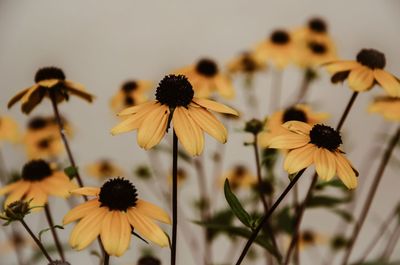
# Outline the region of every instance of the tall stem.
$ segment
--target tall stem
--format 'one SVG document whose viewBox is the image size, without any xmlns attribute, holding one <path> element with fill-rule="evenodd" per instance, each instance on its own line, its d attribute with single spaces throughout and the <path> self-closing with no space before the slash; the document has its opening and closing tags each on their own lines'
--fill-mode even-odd
<svg viewBox="0 0 400 265">
<path fill-rule="evenodd" d="M 394 231 L 389 239 L 387 244 L 384 250 L 380 260 L 387 261 L 389 261 L 391 256 L 393 253 L 397 243 L 400 237 L 400 226 L 398 223 Z"/>
<path fill-rule="evenodd" d="M 177 189 L 178 181 L 177 177 L 178 157 L 178 139 L 176 134 L 174 130 L 173 135 L 173 160 L 172 175 L 173 179 L 172 186 L 172 207 L 173 215 L 172 234 L 171 255 L 171 265 L 175 265 L 176 263 L 176 253 L 177 233 L 177 224 L 178 214 L 177 210 L 178 206 Z"/>
<path fill-rule="evenodd" d="M 106 251 L 104 257 L 104 265 L 109 265 L 110 256 L 109 255 Z"/>
<path fill-rule="evenodd" d="M 51 232 L 56 246 L 57 250 L 58 251 L 62 261 L 64 262 L 65 260 L 64 252 L 61 244 L 57 233 L 54 226 L 54 222 L 51 214 L 50 209 L 48 204 L 46 204 L 44 208 L 45 208 L 45 212 L 46 218 L 50 227 Z"/>
<path fill-rule="evenodd" d="M 336 128 L 337 131 L 340 131 L 353 105 L 358 95 L 358 92 L 353 92 L 353 93 L 346 107 L 346 108 L 341 117 Z"/>
<path fill-rule="evenodd" d="M 354 226 L 354 228 L 347 247 L 343 260 L 341 264 L 344 265 L 348 264 L 349 259 L 355 243 L 358 237 L 360 231 L 364 223 L 377 190 L 381 180 L 386 167 L 388 163 L 394 148 L 399 140 L 400 136 L 400 125 L 393 136 L 390 140 L 387 147 L 375 176 L 367 196 L 360 215 L 357 221 Z"/>
<path fill-rule="evenodd" d="M 49 255 L 47 251 L 43 245 L 40 241 L 31 230 L 28 225 L 27 225 L 23 219 L 19 220 L 29 234 L 35 242 L 44 255 L 48 261 L 50 263 L 54 262 L 53 261 L 51 257 Z"/>
<path fill-rule="evenodd" d="M 293 187 L 297 182 L 306 169 L 302 169 L 301 172 L 300 170 L 281 194 L 276 201 L 271 207 L 268 212 L 264 215 L 260 222 L 251 235 L 246 244 L 241 254 L 236 263 L 236 265 L 240 265 L 247 254 L 250 247 L 253 243 L 257 237 L 257 236 L 260 231 L 265 225 L 268 222 L 269 218 L 287 195 Z"/>
</svg>

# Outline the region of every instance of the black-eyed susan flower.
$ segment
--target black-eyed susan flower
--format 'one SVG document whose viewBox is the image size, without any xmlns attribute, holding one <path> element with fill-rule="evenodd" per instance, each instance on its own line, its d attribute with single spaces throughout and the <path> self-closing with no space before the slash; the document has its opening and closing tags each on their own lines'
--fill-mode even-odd
<svg viewBox="0 0 400 265">
<path fill-rule="evenodd" d="M 117 113 L 126 108 L 140 104 L 147 101 L 146 93 L 152 86 L 152 82 L 144 80 L 129 80 L 122 84 L 122 85 L 115 95 L 111 98 L 110 105 L 113 111 Z"/>
<path fill-rule="evenodd" d="M 89 175 L 97 179 L 103 179 L 107 178 L 120 176 L 125 175 L 123 170 L 121 168 L 111 161 L 107 159 L 102 159 L 87 166 L 86 170 L 88 174 Z"/>
<path fill-rule="evenodd" d="M 31 207 L 43 206 L 47 203 L 49 195 L 57 196 L 65 198 L 69 196 L 69 191 L 77 187 L 65 174 L 63 171 L 57 171 L 52 169 L 48 163 L 43 160 L 33 160 L 24 165 L 22 170 L 21 179 L 17 181 L 0 188 L 0 195 L 8 194 L 4 204 L 6 206 L 12 202 L 23 199 L 30 202 Z"/>
<path fill-rule="evenodd" d="M 398 122 L 400 121 L 400 98 L 396 97 L 382 96 L 384 97 L 376 97 L 373 102 L 374 103 L 371 103 L 368 109 L 370 113 L 376 113 L 382 115 L 386 120 Z"/>
<path fill-rule="evenodd" d="M 334 83 L 342 82 L 347 79 L 349 87 L 356 92 L 361 92 L 370 90 L 377 82 L 391 97 L 400 97 L 400 83 L 399 79 L 390 73 L 384 70 L 386 63 L 385 55 L 382 53 L 374 49 L 363 49 L 357 54 L 356 61 L 335 61 L 325 64 L 326 69 L 332 74 L 331 81 Z"/>
<path fill-rule="evenodd" d="M 142 257 L 138 260 L 137 265 L 161 265 L 161 261 L 158 258 L 148 255 Z"/>
<path fill-rule="evenodd" d="M 181 74 L 187 77 L 193 87 L 195 93 L 195 97 L 202 98 L 209 98 L 216 92 L 221 96 L 227 99 L 232 99 L 235 95 L 235 91 L 231 80 L 229 76 L 222 72 L 217 64 L 214 60 L 207 58 L 201 58 L 196 64 L 185 67 L 176 71 L 177 74 Z"/>
<path fill-rule="evenodd" d="M 109 179 L 101 188 L 86 187 L 77 189 L 71 192 L 77 194 L 96 197 L 74 208 L 66 214 L 63 220 L 64 225 L 75 221 L 80 220 L 73 230 L 70 236 L 69 242 L 72 247 L 77 250 L 81 250 L 85 248 L 100 235 L 101 241 L 105 250 L 109 255 L 116 256 L 122 256 L 129 247 L 131 238 L 132 231 L 136 232 L 145 238 L 163 247 L 169 246 L 168 238 L 161 228 L 154 221 L 154 220 L 169 224 L 172 222 L 165 211 L 149 202 L 139 199 L 135 186 L 130 182 L 122 178 Z"/>
<path fill-rule="evenodd" d="M 299 250 L 304 250 L 310 247 L 313 247 L 317 245 L 327 244 L 329 242 L 329 238 L 326 236 L 322 234 L 315 232 L 312 230 L 307 229 L 300 232 L 297 244 L 299 245 Z M 289 243 L 292 239 L 290 236 L 287 241 L 289 245 Z"/>
<path fill-rule="evenodd" d="M 264 62 L 258 61 L 256 55 L 255 57 L 254 52 L 248 51 L 244 52 L 243 52 L 238 56 L 234 58 L 228 63 L 227 68 L 230 73 L 235 74 L 240 73 L 248 75 L 252 75 L 258 72 L 266 69 L 266 63 Z"/>
<path fill-rule="evenodd" d="M 185 182 L 187 179 L 187 171 L 182 168 L 178 168 L 177 171 L 177 178 L 178 186 L 180 186 L 185 183 Z M 172 186 L 173 179 L 172 175 L 169 175 L 167 179 L 168 179 L 168 184 Z"/>
<path fill-rule="evenodd" d="M 268 146 L 271 139 L 276 136 L 286 132 L 286 129 L 281 125 L 288 121 L 299 121 L 307 123 L 312 126 L 315 124 L 320 123 L 326 120 L 330 116 L 326 113 L 317 113 L 312 110 L 310 106 L 303 104 L 297 104 L 299 105 L 292 106 L 284 110 L 277 111 L 267 118 L 265 123 L 263 132 L 259 134 L 258 139 L 260 146 L 264 147 Z"/>
<path fill-rule="evenodd" d="M 11 99 L 8 104 L 8 108 L 12 107 L 16 102 L 21 101 L 21 111 L 28 114 L 41 102 L 44 97 L 53 97 L 57 103 L 68 100 L 70 95 L 74 95 L 86 100 L 87 101 L 92 102 L 93 96 L 86 91 L 83 85 L 66 79 L 64 72 L 60 69 L 55 67 L 46 67 L 38 70 L 35 76 L 35 83 L 32 87 L 27 88 L 20 92 Z"/>
<path fill-rule="evenodd" d="M 254 51 L 254 55 L 256 56 L 256 60 L 262 62 L 271 63 L 275 68 L 282 69 L 286 67 L 290 63 L 294 61 L 295 55 L 295 46 L 291 35 L 287 30 L 280 29 L 273 32 L 268 39 L 264 41 L 257 45 Z"/>
<path fill-rule="evenodd" d="M 233 115 L 237 115 L 236 111 L 222 104 L 207 99 L 193 98 L 194 92 L 191 84 L 185 76 L 179 75 L 168 75 L 161 80 L 156 91 L 156 100 L 125 109 L 119 113 L 119 115 L 128 117 L 110 131 L 113 135 L 138 129 L 137 138 L 138 145 L 147 150 L 158 144 L 166 133 L 171 121 L 175 132 L 179 140 L 185 149 L 192 155 L 198 155 L 202 152 L 204 145 L 204 132 L 206 132 L 222 143 L 225 143 L 227 139 L 227 130 L 223 125 L 209 110 Z"/>
<path fill-rule="evenodd" d="M 6 116 L 0 116 L 0 142 L 6 141 L 10 142 L 15 143 L 19 141 L 21 136 L 20 135 L 19 127 L 16 121 L 10 117 Z"/>
<path fill-rule="evenodd" d="M 327 181 L 331 179 L 337 174 L 346 187 L 350 189 L 357 187 L 358 180 L 357 177 L 358 173 L 352 166 L 349 160 L 345 157 L 343 152 L 338 147 L 343 143 L 339 132 L 328 126 L 319 124 L 312 126 L 306 123 L 298 121 L 289 121 L 282 125 L 287 131 L 271 139 L 269 143 L 269 148 L 274 148 L 288 150 L 288 154 L 285 158 L 284 164 L 284 168 L 289 174 L 293 174 L 315 163 L 316 172 L 320 178 Z"/>
<path fill-rule="evenodd" d="M 226 179 L 230 180 L 229 181 L 230 186 L 232 189 L 243 188 L 248 188 L 252 187 L 256 182 L 257 184 L 257 178 L 246 166 L 239 164 L 237 165 L 236 165 L 221 176 L 220 181 L 220 185 L 223 186 Z"/>
</svg>

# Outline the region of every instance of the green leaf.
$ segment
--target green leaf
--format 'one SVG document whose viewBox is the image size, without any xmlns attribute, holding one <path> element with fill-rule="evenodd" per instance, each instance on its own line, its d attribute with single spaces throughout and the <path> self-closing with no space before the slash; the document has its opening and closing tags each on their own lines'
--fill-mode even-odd
<svg viewBox="0 0 400 265">
<path fill-rule="evenodd" d="M 42 241 L 41 236 L 42 238 L 43 233 L 47 232 L 47 231 L 51 230 L 51 228 L 47 228 L 42 230 L 41 230 L 38 235 L 39 242 L 40 241 Z M 56 225 L 52 228 L 64 229 L 64 227 L 60 225 Z"/>
<path fill-rule="evenodd" d="M 353 215 L 349 212 L 345 210 L 341 209 L 334 208 L 330 210 L 332 211 L 332 212 L 338 215 L 342 218 L 347 222 L 349 223 L 353 221 Z"/>
<path fill-rule="evenodd" d="M 67 167 L 64 170 L 65 174 L 71 179 L 72 179 L 77 176 L 78 168 L 71 166 Z"/>
<path fill-rule="evenodd" d="M 309 202 L 307 203 L 307 207 L 313 208 L 314 207 L 333 207 L 339 204 L 348 202 L 349 200 L 349 198 L 339 198 L 322 195 L 317 195 L 319 196 L 314 196 L 310 198 Z"/>
<path fill-rule="evenodd" d="M 224 185 L 224 191 L 225 197 L 232 211 L 241 222 L 246 226 L 252 229 L 254 228 L 254 222 L 251 217 L 245 210 L 242 206 L 240 202 L 233 192 L 231 191 L 228 178 L 227 180 L 226 178 Z"/>
</svg>

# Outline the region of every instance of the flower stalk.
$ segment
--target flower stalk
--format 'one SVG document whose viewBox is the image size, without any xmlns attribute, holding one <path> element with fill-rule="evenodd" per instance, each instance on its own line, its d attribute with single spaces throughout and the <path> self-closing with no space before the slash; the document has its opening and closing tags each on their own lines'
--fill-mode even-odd
<svg viewBox="0 0 400 265">
<path fill-rule="evenodd" d="M 174 130 L 173 135 L 173 160 L 172 175 L 173 179 L 172 184 L 172 208 L 173 216 L 172 233 L 171 256 L 171 265 L 175 265 L 176 263 L 176 253 L 177 235 L 178 207 L 177 189 L 178 189 L 178 155 L 178 139 L 176 134 Z"/>
<path fill-rule="evenodd" d="M 51 232 L 56 246 L 58 252 L 60 256 L 62 261 L 65 262 L 65 257 L 63 249 L 61 244 L 57 233 L 55 229 L 54 222 L 51 213 L 50 208 L 48 204 L 46 204 L 44 208 L 45 210 L 45 212 L 46 218 L 50 227 Z"/>
</svg>

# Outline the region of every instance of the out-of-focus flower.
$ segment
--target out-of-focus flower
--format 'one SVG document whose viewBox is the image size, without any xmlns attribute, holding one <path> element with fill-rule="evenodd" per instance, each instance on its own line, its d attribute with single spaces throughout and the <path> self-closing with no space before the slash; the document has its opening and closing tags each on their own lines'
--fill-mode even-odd
<svg viewBox="0 0 400 265">
<path fill-rule="evenodd" d="M 94 97 L 86 91 L 83 85 L 66 79 L 64 72 L 60 69 L 55 67 L 46 67 L 38 70 L 35 76 L 35 83 L 32 87 L 27 88 L 20 92 L 11 99 L 8 104 L 8 108 L 10 108 L 19 101 L 21 101 L 21 109 L 23 113 L 28 114 L 41 102 L 44 97 L 54 97 L 57 103 L 68 100 L 70 95 L 75 95 L 91 103 Z"/>
<path fill-rule="evenodd" d="M 112 98 L 110 102 L 110 105 L 113 111 L 117 113 L 126 108 L 140 104 L 147 101 L 147 97 L 145 93 L 152 87 L 152 82 L 144 80 L 131 80 L 124 83 L 117 92 Z"/>
<path fill-rule="evenodd" d="M 161 265 L 161 261 L 159 259 L 152 256 L 144 256 L 142 257 L 138 260 L 137 265 Z"/>
<path fill-rule="evenodd" d="M 103 159 L 88 165 L 86 169 L 87 169 L 88 176 L 89 175 L 96 178 L 97 179 L 104 179 L 112 177 L 116 177 L 120 176 L 125 175 L 122 169 L 117 166 L 116 164 L 111 161 L 107 159 Z"/>
<path fill-rule="evenodd" d="M 14 143 L 18 142 L 19 141 L 21 136 L 20 134 L 19 127 L 16 121 L 10 117 L 6 116 L 0 116 L 0 143 L 4 141 L 8 141 Z"/>
<path fill-rule="evenodd" d="M 64 198 L 69 196 L 69 191 L 77 187 L 65 174 L 63 171 L 53 171 L 48 163 L 43 160 L 33 160 L 24 165 L 22 172 L 22 179 L 0 188 L 0 195 L 9 194 L 6 199 L 4 205 L 6 206 L 15 201 L 23 199 L 30 202 L 30 206 L 34 207 L 39 206 L 43 206 L 47 203 L 49 195 L 59 196 Z"/>
<path fill-rule="evenodd" d="M 329 238 L 323 234 L 317 233 L 311 230 L 304 230 L 300 232 L 297 245 L 298 243 L 300 250 L 304 250 L 310 247 L 312 247 L 329 243 Z M 287 240 L 288 244 L 291 240 L 290 236 Z"/>
<path fill-rule="evenodd" d="M 400 98 L 396 97 L 385 96 L 381 97 L 377 97 L 375 98 L 373 103 L 369 106 L 368 110 L 372 113 L 376 113 L 382 115 L 386 120 L 398 122 L 400 121 Z"/>
<path fill-rule="evenodd" d="M 350 161 L 344 156 L 344 152 L 338 148 L 343 143 L 339 132 L 328 126 L 319 124 L 312 126 L 306 123 L 298 121 L 289 121 L 282 125 L 287 131 L 271 139 L 269 143 L 270 148 L 289 150 L 284 162 L 284 168 L 289 174 L 293 174 L 314 164 L 318 175 L 322 179 L 328 181 L 337 174 L 347 188 L 352 189 L 357 187 L 358 179 L 357 180 L 358 172 L 352 166 Z"/>
<path fill-rule="evenodd" d="M 193 155 L 198 155 L 202 153 L 204 145 L 204 132 L 206 132 L 222 143 L 227 142 L 227 130 L 223 125 L 209 110 L 227 114 L 238 115 L 236 111 L 222 104 L 206 99 L 202 99 L 193 97 L 194 93 L 192 86 L 185 76 L 179 75 L 168 75 L 161 80 L 157 89 L 156 96 L 156 100 L 132 107 L 126 109 L 119 113 L 120 116 L 128 116 L 125 120 L 113 128 L 111 132 L 113 135 L 138 129 L 137 138 L 138 145 L 147 150 L 158 144 L 166 133 L 172 120 L 174 130 L 179 140 L 187 152 Z"/>
<path fill-rule="evenodd" d="M 356 61 L 335 61 L 325 64 L 326 69 L 330 72 L 332 76 L 331 79 L 332 83 L 342 82 L 347 79 L 349 87 L 354 91 L 359 92 L 369 91 L 377 82 L 391 97 L 400 97 L 400 83 L 399 79 L 387 71 L 383 70 L 386 64 L 386 60 L 384 54 L 374 49 L 363 49 L 357 54 Z"/>
<path fill-rule="evenodd" d="M 288 108 L 284 110 L 278 111 L 272 114 L 265 122 L 264 131 L 259 134 L 259 144 L 263 147 L 267 147 L 271 139 L 276 136 L 286 132 L 286 129 L 281 125 L 288 121 L 299 121 L 307 123 L 312 126 L 315 124 L 320 123 L 329 118 L 329 114 L 325 113 L 319 113 L 313 112 L 310 106 L 303 104 L 299 104 Z"/>
<path fill-rule="evenodd" d="M 244 188 L 248 188 L 252 187 L 256 182 L 257 184 L 257 177 L 253 174 L 250 171 L 246 166 L 238 164 L 233 167 L 220 177 L 220 184 L 222 187 L 224 183 L 227 178 L 229 181 L 230 187 L 233 189 Z"/>
<path fill-rule="evenodd" d="M 251 75 L 255 74 L 255 73 L 266 69 L 266 63 L 264 62 L 258 61 L 256 56 L 255 56 L 253 52 L 249 51 L 245 51 L 247 52 L 243 52 L 238 56 L 234 58 L 228 63 L 227 67 L 229 72 L 233 74 L 239 74 Z"/>
<path fill-rule="evenodd" d="M 71 246 L 77 250 L 81 250 L 85 248 L 99 236 L 106 252 L 110 255 L 115 256 L 122 256 L 129 247 L 131 236 L 131 231 L 137 232 L 145 238 L 163 247 L 169 246 L 168 238 L 161 228 L 154 221 L 154 220 L 169 224 L 172 223 L 167 213 L 159 207 L 138 198 L 137 191 L 134 185 L 130 182 L 122 178 L 115 178 L 107 181 L 101 188 L 86 187 L 77 189 L 71 192 L 77 194 L 96 197 L 74 208 L 66 214 L 63 220 L 63 224 L 65 225 L 74 221 L 80 220 L 71 233 L 69 242 Z"/>
<path fill-rule="evenodd" d="M 219 67 L 215 61 L 208 58 L 204 58 L 199 60 L 196 64 L 185 67 L 176 71 L 177 74 L 181 74 L 187 77 L 191 84 L 195 93 L 195 97 L 202 98 L 210 98 L 215 91 L 221 96 L 227 99 L 232 99 L 235 95 L 235 91 L 231 80 L 229 76 L 221 71 Z"/>
<path fill-rule="evenodd" d="M 178 168 L 177 172 L 177 176 L 178 186 L 181 186 L 187 179 L 187 172 L 182 168 Z M 168 178 L 168 184 L 172 185 L 172 179 L 173 181 L 172 175 L 169 175 Z"/>
</svg>

